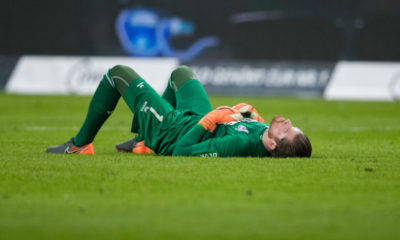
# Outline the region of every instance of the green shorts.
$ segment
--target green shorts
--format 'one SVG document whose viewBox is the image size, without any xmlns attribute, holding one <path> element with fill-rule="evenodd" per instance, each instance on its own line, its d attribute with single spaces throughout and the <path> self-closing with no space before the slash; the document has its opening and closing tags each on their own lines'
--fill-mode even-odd
<svg viewBox="0 0 400 240">
<path fill-rule="evenodd" d="M 138 133 L 138 140 L 145 140 L 145 145 L 149 147 L 156 153 L 164 155 L 171 155 L 177 141 L 195 125 L 201 118 L 211 110 L 211 108 L 207 94 L 198 80 L 192 79 L 185 82 L 178 90 L 175 94 L 176 100 L 176 109 L 168 101 L 162 98 L 144 79 L 140 78 L 132 82 L 127 91 L 131 94 L 124 94 L 125 101 L 133 103 L 134 109 L 132 109 L 134 116 L 132 127 L 132 131 Z"/>
</svg>

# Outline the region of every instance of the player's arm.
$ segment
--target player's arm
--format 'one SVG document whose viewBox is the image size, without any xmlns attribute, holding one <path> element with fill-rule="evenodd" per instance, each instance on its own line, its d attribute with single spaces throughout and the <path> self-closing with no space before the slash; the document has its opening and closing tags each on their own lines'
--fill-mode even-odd
<svg viewBox="0 0 400 240">
<path fill-rule="evenodd" d="M 202 125 L 198 124 L 191 129 L 178 143 L 176 147 L 173 152 L 173 156 L 194 156 L 217 157 L 223 157 L 236 156 L 246 148 L 246 144 L 244 144 L 238 139 L 233 136 L 229 136 L 209 139 L 205 141 L 201 141 L 202 138 L 207 131 Z"/>
<path fill-rule="evenodd" d="M 216 124 L 239 120 L 243 119 L 243 118 L 239 111 L 228 107 L 220 107 L 215 110 L 209 113 L 202 118 L 197 125 L 190 130 L 177 144 L 176 148 L 174 150 L 173 155 L 190 156 L 226 156 L 229 151 L 226 150 L 232 145 L 232 139 L 228 137 L 220 138 L 215 138 L 211 139 L 201 142 L 203 135 L 208 131 L 212 132 L 216 129 Z"/>
</svg>

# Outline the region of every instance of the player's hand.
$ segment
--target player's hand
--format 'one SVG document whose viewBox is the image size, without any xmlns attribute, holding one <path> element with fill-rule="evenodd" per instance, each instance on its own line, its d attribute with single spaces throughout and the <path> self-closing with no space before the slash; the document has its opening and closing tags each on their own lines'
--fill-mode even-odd
<svg viewBox="0 0 400 240">
<path fill-rule="evenodd" d="M 237 110 L 242 114 L 244 118 L 249 118 L 265 123 L 265 120 L 259 115 L 257 111 L 252 105 L 244 103 L 240 103 L 232 107 L 232 108 Z"/>
<path fill-rule="evenodd" d="M 243 119 L 243 117 L 241 113 L 237 110 L 226 106 L 222 106 L 210 112 L 202 118 L 199 122 L 199 124 L 203 126 L 208 131 L 212 132 L 216 129 L 216 124 L 220 123 L 224 123 L 234 121 L 239 121 Z"/>
</svg>

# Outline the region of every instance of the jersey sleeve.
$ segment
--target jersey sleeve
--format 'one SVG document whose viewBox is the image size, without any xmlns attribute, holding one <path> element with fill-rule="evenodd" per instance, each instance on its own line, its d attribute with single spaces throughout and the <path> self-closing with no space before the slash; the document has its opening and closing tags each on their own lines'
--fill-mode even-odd
<svg viewBox="0 0 400 240">
<path fill-rule="evenodd" d="M 223 137 L 219 137 L 213 138 L 203 141 L 201 141 L 202 136 L 207 132 L 201 125 L 196 125 L 178 142 L 173 152 L 173 156 L 190 156 L 213 157 L 221 157 L 242 156 L 246 156 L 248 148 L 248 141 L 239 137 L 240 136 L 230 135 Z"/>
</svg>

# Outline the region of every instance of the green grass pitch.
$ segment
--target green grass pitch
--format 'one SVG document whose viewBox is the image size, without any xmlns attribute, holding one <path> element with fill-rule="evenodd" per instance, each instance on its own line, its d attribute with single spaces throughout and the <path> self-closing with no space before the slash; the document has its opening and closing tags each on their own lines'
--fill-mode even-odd
<svg viewBox="0 0 400 240">
<path fill-rule="evenodd" d="M 75 134 L 84 118 L 90 98 L 79 96 L 35 96 L 9 95 L 1 93 L 0 101 L 0 239 L 208 239 L 352 239 L 400 239 L 400 103 L 326 101 L 319 99 L 294 99 L 227 97 L 211 97 L 212 106 L 231 105 L 244 101 L 254 105 L 265 119 L 270 119 L 273 115 L 281 113 L 306 132 L 314 145 L 312 159 L 207 158 L 150 156 L 144 156 L 115 152 L 114 145 L 131 137 L 130 128 L 132 115 L 122 100 L 93 143 L 97 154 L 90 156 L 45 154 L 47 146 L 63 143 Z"/>
</svg>

